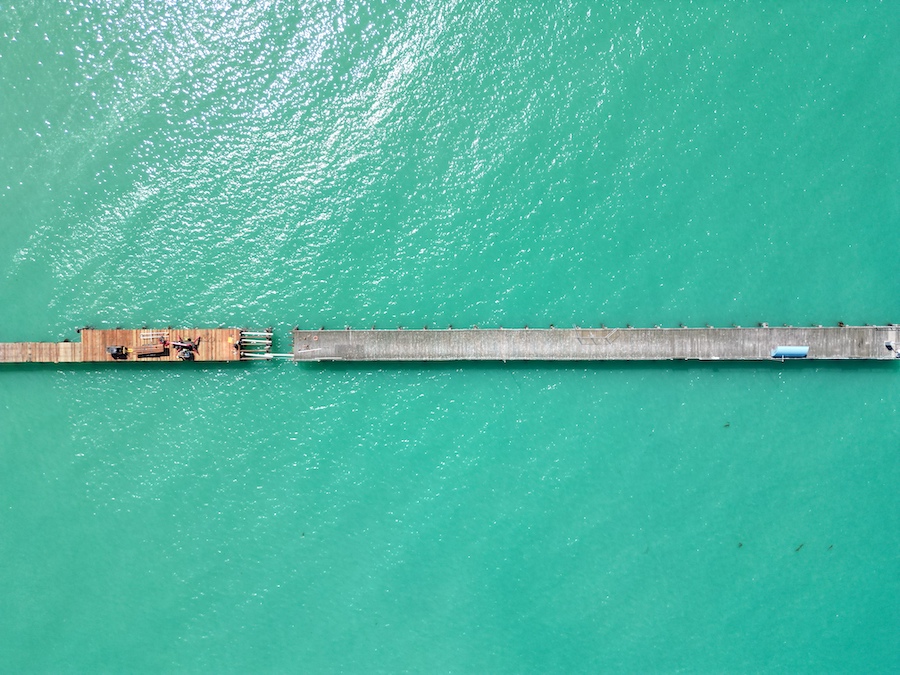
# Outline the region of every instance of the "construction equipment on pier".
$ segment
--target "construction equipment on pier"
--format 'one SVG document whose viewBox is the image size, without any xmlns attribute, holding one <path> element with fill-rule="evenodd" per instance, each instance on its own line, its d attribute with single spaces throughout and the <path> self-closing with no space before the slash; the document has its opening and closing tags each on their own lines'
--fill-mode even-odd
<svg viewBox="0 0 900 675">
<path fill-rule="evenodd" d="M 0 363 L 87 363 L 110 362 L 173 362 L 186 361 L 209 362 L 230 362 L 263 359 L 271 351 L 272 331 L 247 331 L 236 328 L 95 329 L 85 328 L 79 330 L 82 342 L 30 342 L 0 343 Z"/>
</svg>

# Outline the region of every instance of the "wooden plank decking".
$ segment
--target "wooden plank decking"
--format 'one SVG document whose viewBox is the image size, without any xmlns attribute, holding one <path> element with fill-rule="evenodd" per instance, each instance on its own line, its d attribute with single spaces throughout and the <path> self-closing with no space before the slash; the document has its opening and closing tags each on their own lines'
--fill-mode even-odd
<svg viewBox="0 0 900 675">
<path fill-rule="evenodd" d="M 161 336 L 169 342 L 200 339 L 200 344 L 195 356 L 195 361 L 240 361 L 240 352 L 236 346 L 241 336 L 240 329 L 229 328 L 223 329 L 123 329 L 101 330 L 85 329 L 81 330 L 82 342 L 82 362 L 110 362 L 115 360 L 106 352 L 108 346 L 124 346 L 128 351 L 126 361 L 163 362 L 179 361 L 176 348 L 170 347 L 166 356 L 140 358 L 136 350 L 141 346 L 158 344 Z"/>
<path fill-rule="evenodd" d="M 894 359 L 900 352 L 900 325 L 883 326 L 719 328 L 564 329 L 342 330 L 294 330 L 293 360 L 410 361 L 489 360 L 772 360 L 776 347 L 800 347 L 807 359 Z M 270 358 L 271 332 L 245 333 L 235 328 L 195 329 L 139 329 L 81 330 L 82 342 L 41 343 L 37 342 L 0 343 L 0 363 L 157 362 L 181 361 L 172 342 L 200 339 L 195 361 L 220 362 Z M 124 358 L 114 359 L 106 349 L 110 347 L 123 347 Z M 162 339 L 170 344 L 164 351 Z"/>
<path fill-rule="evenodd" d="M 893 359 L 898 352 L 887 349 L 886 343 L 893 343 L 900 349 L 900 326 L 825 327 L 767 327 L 753 328 L 543 329 L 354 330 L 294 330 L 293 354 L 296 361 L 348 360 L 355 361 L 546 360 L 772 360 L 772 351 L 778 346 L 805 346 L 809 348 L 807 359 Z"/>
<path fill-rule="evenodd" d="M 20 342 L 18 343 L 0 343 L 0 363 L 69 363 L 81 361 L 81 344 L 73 342 L 50 343 L 46 342 Z"/>
<path fill-rule="evenodd" d="M 180 361 L 177 355 L 177 348 L 169 346 L 164 355 L 139 357 L 141 351 L 159 351 L 152 346 L 161 346 L 160 337 L 169 342 L 200 339 L 199 347 L 195 355 L 194 361 L 228 362 L 241 360 L 241 352 L 238 345 L 241 338 L 241 330 L 236 328 L 208 329 L 167 329 L 82 329 L 80 342 L 40 343 L 34 342 L 0 343 L 0 363 L 42 363 L 115 362 L 129 361 L 158 362 Z M 113 359 L 106 347 L 122 346 L 126 350 L 124 359 Z"/>
</svg>

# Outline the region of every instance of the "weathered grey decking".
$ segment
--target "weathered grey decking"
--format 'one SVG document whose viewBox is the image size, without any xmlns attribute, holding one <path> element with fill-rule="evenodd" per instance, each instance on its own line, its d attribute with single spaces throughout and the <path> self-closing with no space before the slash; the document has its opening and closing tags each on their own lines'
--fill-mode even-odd
<svg viewBox="0 0 900 675">
<path fill-rule="evenodd" d="M 897 352 L 887 349 L 886 342 L 900 346 L 900 326 L 839 327 L 681 328 L 542 329 L 360 330 L 294 330 L 293 357 L 298 361 L 344 360 L 353 361 L 541 360 L 772 360 L 772 350 L 780 346 L 809 346 L 808 359 L 893 359 Z"/>
</svg>

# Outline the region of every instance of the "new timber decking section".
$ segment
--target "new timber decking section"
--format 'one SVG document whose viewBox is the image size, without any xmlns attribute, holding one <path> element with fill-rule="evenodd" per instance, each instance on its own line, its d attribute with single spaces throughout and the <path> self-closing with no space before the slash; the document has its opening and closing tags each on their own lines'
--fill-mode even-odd
<svg viewBox="0 0 900 675">
<path fill-rule="evenodd" d="M 236 328 L 181 328 L 93 329 L 85 328 L 80 331 L 81 342 L 38 343 L 34 342 L 0 343 L 0 363 L 85 363 L 118 362 L 176 362 L 185 360 L 201 362 L 228 362 L 271 358 L 272 331 L 248 331 Z M 192 344 L 187 360 L 179 356 L 188 342 Z"/>
<path fill-rule="evenodd" d="M 224 362 L 240 360 L 240 352 L 238 344 L 241 338 L 241 330 L 234 328 L 212 329 L 170 329 L 122 329 L 104 330 L 82 329 L 82 362 L 106 362 L 115 360 L 106 352 L 108 346 L 125 346 L 127 358 L 118 360 L 168 362 L 179 361 L 178 349 L 170 343 L 188 340 L 200 342 L 192 360 L 197 361 L 215 361 Z M 141 350 L 158 345 L 162 346 L 161 339 L 169 344 L 162 356 L 142 356 Z"/>
<path fill-rule="evenodd" d="M 779 348 L 798 347 L 806 359 L 893 359 L 900 347 L 900 325 L 882 326 L 714 328 L 515 329 L 373 330 L 294 330 L 293 355 L 295 361 L 397 361 L 520 360 L 574 361 L 605 360 L 731 360 L 746 361 L 781 360 Z"/>
</svg>

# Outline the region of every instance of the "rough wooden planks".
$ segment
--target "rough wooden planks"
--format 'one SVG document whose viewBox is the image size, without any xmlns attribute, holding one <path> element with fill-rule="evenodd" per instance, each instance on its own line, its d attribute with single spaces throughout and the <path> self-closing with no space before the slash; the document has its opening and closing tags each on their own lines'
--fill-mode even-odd
<svg viewBox="0 0 900 675">
<path fill-rule="evenodd" d="M 166 362 L 179 361 L 176 348 L 170 346 L 166 355 L 138 358 L 137 348 L 159 344 L 160 337 L 170 342 L 182 340 L 195 340 L 199 337 L 201 342 L 193 360 L 225 362 L 241 360 L 239 345 L 242 330 L 234 328 L 214 329 L 156 329 L 146 328 L 141 329 L 111 329 L 107 330 L 83 329 L 81 333 L 82 342 L 62 342 L 58 343 L 38 342 L 0 343 L 0 363 L 41 363 L 115 362 L 130 361 L 153 362 Z M 120 346 L 126 348 L 126 359 L 115 360 L 107 352 L 107 347 Z"/>
<path fill-rule="evenodd" d="M 80 343 L 65 342 L 59 343 L 37 342 L 19 342 L 17 343 L 0 343 L 0 363 L 44 363 L 77 362 L 81 361 L 81 347 Z"/>
<path fill-rule="evenodd" d="M 886 343 L 893 343 L 900 347 L 900 326 L 847 326 L 843 327 L 676 328 L 548 329 L 358 330 L 294 330 L 294 360 L 402 361 L 503 360 L 772 360 L 772 351 L 778 346 L 809 346 L 808 359 L 893 359 L 897 352 L 887 349 Z"/>
<path fill-rule="evenodd" d="M 162 337 L 170 342 L 200 338 L 200 345 L 195 355 L 195 361 L 240 361 L 240 352 L 237 346 L 241 336 L 240 329 L 230 328 L 216 329 L 180 328 L 169 329 L 145 328 L 143 329 L 107 329 L 103 330 L 85 329 L 81 330 L 82 342 L 82 361 L 87 362 L 110 362 L 115 361 L 107 352 L 107 346 L 122 346 L 128 349 L 126 361 L 157 362 L 165 362 L 180 361 L 177 355 L 177 348 L 170 347 L 168 355 L 160 357 L 138 358 L 136 350 L 139 346 L 157 344 Z"/>
</svg>

